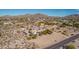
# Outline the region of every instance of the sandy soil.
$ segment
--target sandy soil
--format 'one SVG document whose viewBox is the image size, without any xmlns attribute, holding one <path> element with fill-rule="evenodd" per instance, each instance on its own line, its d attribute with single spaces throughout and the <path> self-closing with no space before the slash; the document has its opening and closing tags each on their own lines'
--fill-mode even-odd
<svg viewBox="0 0 79 59">
<path fill-rule="evenodd" d="M 44 48 L 53 44 L 55 44 L 65 39 L 66 38 L 68 37 L 66 36 L 65 36 L 60 33 L 53 32 L 52 34 L 40 36 L 36 39 L 35 40 L 31 40 L 29 41 L 34 42 L 38 44 L 40 48 Z"/>
</svg>

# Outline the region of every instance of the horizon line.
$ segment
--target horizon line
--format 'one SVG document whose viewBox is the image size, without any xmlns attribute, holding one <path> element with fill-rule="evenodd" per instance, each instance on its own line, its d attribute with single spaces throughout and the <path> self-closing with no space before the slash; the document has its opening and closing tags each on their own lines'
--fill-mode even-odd
<svg viewBox="0 0 79 59">
<path fill-rule="evenodd" d="M 50 16 L 54 17 L 52 16 L 57 17 L 62 17 L 71 15 L 75 15 L 75 14 L 79 15 L 79 14 L 76 13 L 67 15 L 60 16 L 56 15 L 49 15 L 42 13 L 28 13 L 24 14 L 10 14 L 0 15 L 0 17 L 7 16 L 19 16 L 23 15 L 21 16 L 26 15 L 31 15 L 40 14 Z"/>
</svg>

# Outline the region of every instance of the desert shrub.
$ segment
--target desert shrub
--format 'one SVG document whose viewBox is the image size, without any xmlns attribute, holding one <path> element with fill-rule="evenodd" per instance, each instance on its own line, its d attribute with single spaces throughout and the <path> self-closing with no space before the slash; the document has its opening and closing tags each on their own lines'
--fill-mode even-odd
<svg viewBox="0 0 79 59">
<path fill-rule="evenodd" d="M 45 22 L 41 22 L 43 21 L 39 22 L 37 24 L 39 27 L 41 24 L 45 24 Z"/>
<path fill-rule="evenodd" d="M 0 22 L 0 25 L 3 25 L 3 22 Z"/>
<path fill-rule="evenodd" d="M 36 39 L 37 35 L 33 34 L 35 35 L 32 35 L 32 39 Z"/>
<path fill-rule="evenodd" d="M 0 35 L 1 37 L 1 32 Z"/>
<path fill-rule="evenodd" d="M 31 37 L 27 37 L 27 40 L 31 40 Z"/>
<path fill-rule="evenodd" d="M 76 24 L 75 22 L 74 27 L 79 28 L 79 24 L 77 22 Z"/>
<path fill-rule="evenodd" d="M 66 49 L 75 49 L 76 47 L 72 44 L 65 46 Z"/>
<path fill-rule="evenodd" d="M 72 37 L 74 34 L 71 34 Z"/>
<path fill-rule="evenodd" d="M 42 34 L 46 34 L 44 35 L 48 34 L 51 34 L 53 32 L 51 30 L 47 29 L 43 31 L 42 30 Z"/>
<path fill-rule="evenodd" d="M 62 33 L 63 35 L 67 35 L 67 31 L 63 31 Z"/>
<path fill-rule="evenodd" d="M 39 36 L 42 36 L 42 32 L 39 32 Z"/>
<path fill-rule="evenodd" d="M 27 36 L 27 40 L 36 39 L 37 35 L 35 34 L 31 34 L 28 38 Z"/>
</svg>

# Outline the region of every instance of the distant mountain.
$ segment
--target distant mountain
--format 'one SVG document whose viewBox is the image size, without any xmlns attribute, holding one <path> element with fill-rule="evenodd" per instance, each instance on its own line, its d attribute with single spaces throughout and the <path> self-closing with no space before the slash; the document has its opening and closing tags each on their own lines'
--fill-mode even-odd
<svg viewBox="0 0 79 59">
<path fill-rule="evenodd" d="M 32 21 L 45 20 L 55 20 L 56 18 L 56 20 L 60 19 L 65 20 L 74 20 L 79 21 L 79 14 L 74 14 L 62 17 L 55 16 L 57 17 L 53 16 L 49 16 L 44 14 L 37 13 L 39 14 L 29 14 L 21 15 L 13 16 L 5 15 L 7 16 L 2 16 L 1 15 L 0 20 L 8 21 L 13 20 L 20 20 L 25 19 L 27 21 L 28 20 Z"/>
<path fill-rule="evenodd" d="M 63 19 L 68 20 L 72 20 L 79 21 L 79 14 L 74 14 L 70 15 L 63 17 Z"/>
<path fill-rule="evenodd" d="M 48 20 L 56 18 L 57 17 L 54 17 L 43 14 L 37 13 L 39 14 L 27 14 L 23 15 L 11 16 L 7 15 L 5 16 L 1 16 L 0 19 L 2 20 L 6 20 L 4 21 L 9 20 L 15 20 L 24 19 L 28 19 L 32 21 L 43 20 Z"/>
</svg>

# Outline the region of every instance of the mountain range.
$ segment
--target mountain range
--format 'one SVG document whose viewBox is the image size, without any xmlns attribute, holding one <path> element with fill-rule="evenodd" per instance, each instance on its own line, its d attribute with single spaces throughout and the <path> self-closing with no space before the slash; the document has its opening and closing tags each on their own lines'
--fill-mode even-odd
<svg viewBox="0 0 79 59">
<path fill-rule="evenodd" d="M 17 20 L 21 19 L 19 20 L 24 19 L 28 19 L 32 21 L 33 21 L 36 20 L 34 21 L 41 20 L 53 20 L 57 19 L 68 20 L 74 20 L 79 21 L 79 14 L 74 14 L 62 17 L 58 16 L 60 17 L 56 16 L 50 16 L 43 14 L 37 13 L 39 14 L 27 14 L 23 15 L 11 16 L 8 15 L 4 16 L 0 16 L 0 20 L 8 21 L 9 20 Z"/>
</svg>

